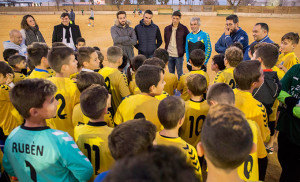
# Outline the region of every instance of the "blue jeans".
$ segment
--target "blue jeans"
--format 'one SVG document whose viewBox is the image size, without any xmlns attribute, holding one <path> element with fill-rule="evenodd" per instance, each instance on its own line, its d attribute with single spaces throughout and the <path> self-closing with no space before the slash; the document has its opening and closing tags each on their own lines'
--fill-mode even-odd
<svg viewBox="0 0 300 182">
<path fill-rule="evenodd" d="M 178 76 L 178 80 L 183 73 L 183 57 L 171 57 L 170 55 L 168 65 L 169 72 L 175 74 L 175 66 L 176 68 Z"/>
</svg>

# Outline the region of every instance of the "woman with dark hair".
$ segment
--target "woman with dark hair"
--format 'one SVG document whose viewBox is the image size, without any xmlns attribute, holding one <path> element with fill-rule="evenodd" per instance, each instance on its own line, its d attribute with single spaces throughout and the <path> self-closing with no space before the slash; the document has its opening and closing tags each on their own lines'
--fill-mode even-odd
<svg viewBox="0 0 300 182">
<path fill-rule="evenodd" d="M 27 46 L 34 42 L 45 42 L 44 38 L 40 31 L 39 32 L 39 28 L 33 16 L 31 15 L 25 15 L 22 20 L 21 24 L 21 28 L 22 28 L 20 31 L 22 35 L 23 39 L 23 43 Z"/>
</svg>

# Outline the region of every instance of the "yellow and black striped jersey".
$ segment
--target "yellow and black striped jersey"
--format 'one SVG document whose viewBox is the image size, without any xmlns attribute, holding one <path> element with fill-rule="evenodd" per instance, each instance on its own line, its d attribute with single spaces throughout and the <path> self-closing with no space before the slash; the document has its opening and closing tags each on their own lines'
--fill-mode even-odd
<svg viewBox="0 0 300 182">
<path fill-rule="evenodd" d="M 200 163 L 198 159 L 197 151 L 196 150 L 193 146 L 189 144 L 179 137 L 173 138 L 174 137 L 162 136 L 158 131 L 155 139 L 158 145 L 174 146 L 178 148 L 182 151 L 183 151 L 186 156 L 187 160 L 187 161 L 190 165 L 194 167 L 196 175 L 202 180 L 202 175 Z"/>
<path fill-rule="evenodd" d="M 177 87 L 178 83 L 178 80 L 175 74 L 169 73 L 167 70 L 164 75 L 164 80 L 166 83 L 164 87 L 164 91 L 168 93 L 170 95 L 174 95 L 174 91 Z"/>
<path fill-rule="evenodd" d="M 292 52 L 285 54 L 283 53 L 279 55 L 278 60 L 276 64 L 276 65 L 281 64 L 288 70 L 293 66 L 296 64 L 299 64 L 299 60 L 295 53 L 296 52 Z"/>
<path fill-rule="evenodd" d="M 233 67 L 229 67 L 231 68 L 225 68 L 227 69 L 218 72 L 214 79 L 214 83 L 225 83 L 229 85 L 232 89 L 236 88 L 236 81 L 235 83 L 233 72 L 235 68 Z"/>
<path fill-rule="evenodd" d="M 118 107 L 124 98 L 130 95 L 129 87 L 128 86 L 127 79 L 126 75 L 122 74 L 118 69 L 115 68 L 105 67 L 103 69 L 99 70 L 99 73 L 103 76 L 108 90 L 111 95 L 111 102 L 114 114 L 113 112 L 112 114 L 113 116 Z"/>
<path fill-rule="evenodd" d="M 74 133 L 75 141 L 80 149 L 86 157 L 88 157 L 92 164 L 94 169 L 94 173 L 92 177 L 89 181 L 94 181 L 95 177 L 100 173 L 106 171 L 110 169 L 114 163 L 114 160 L 112 156 L 108 147 L 108 137 L 112 131 L 114 129 L 109 127 L 108 127 L 105 122 L 89 122 L 85 125 L 76 126 L 75 129 Z"/>
<path fill-rule="evenodd" d="M 266 110 L 263 104 L 255 99 L 250 92 L 243 91 L 238 89 L 234 89 L 235 98 L 236 104 L 235 102 L 235 106 L 243 112 L 244 112 L 246 118 L 253 121 L 257 122 L 258 125 L 260 129 L 262 137 L 264 142 L 266 142 L 270 135 L 270 131 L 268 127 L 268 119 L 267 115 Z"/>
<path fill-rule="evenodd" d="M 124 99 L 117 110 L 117 111 L 114 117 L 114 122 L 117 126 L 118 125 L 129 120 L 137 119 L 140 118 L 144 118 L 149 121 L 156 125 L 158 131 L 159 130 L 161 129 L 161 124 L 158 118 L 158 114 L 157 114 L 159 102 L 161 102 L 159 100 L 151 96 L 146 95 L 142 94 L 136 94 L 138 95 L 133 95 L 128 97 Z"/>
<path fill-rule="evenodd" d="M 39 69 L 35 68 L 28 77 L 29 79 L 38 78 L 43 79 L 47 79 L 51 77 L 52 77 L 50 73 L 49 74 L 48 70 Z"/>
<path fill-rule="evenodd" d="M 190 95 L 189 97 L 187 90 L 188 89 L 187 86 L 187 80 L 186 80 L 189 75 L 194 74 L 200 74 L 204 76 L 205 76 L 205 77 L 207 81 L 207 88 L 209 85 L 209 80 L 210 82 L 208 74 L 202 70 L 195 70 L 197 71 L 192 71 L 186 74 L 183 74 L 180 78 L 178 83 L 177 90 L 181 92 L 182 94 L 181 93 L 181 98 L 185 100 L 186 101 L 190 99 Z"/>
<path fill-rule="evenodd" d="M 209 105 L 208 105 L 206 100 L 202 101 L 196 101 L 190 100 L 185 102 L 185 118 L 184 122 L 179 131 L 179 136 L 185 141 L 196 148 L 196 146 L 200 140 L 201 136 L 201 133 L 202 125 L 205 119 L 209 109 Z"/>
<path fill-rule="evenodd" d="M 54 83 L 57 87 L 57 91 L 55 95 L 55 99 L 59 101 L 59 104 L 57 108 L 57 113 L 55 117 L 48 120 L 48 123 L 52 124 L 54 128 L 52 129 L 56 129 L 61 130 L 67 132 L 73 137 L 74 137 L 74 128 L 72 120 L 73 111 L 74 107 L 79 101 L 80 93 L 76 85 L 70 78 L 56 77 L 52 77 L 47 80 L 49 80 Z"/>
<path fill-rule="evenodd" d="M 15 84 L 20 81 L 25 79 L 27 77 L 25 75 L 19 72 L 14 71 L 16 72 L 14 72 L 14 76 L 13 83 Z"/>
</svg>

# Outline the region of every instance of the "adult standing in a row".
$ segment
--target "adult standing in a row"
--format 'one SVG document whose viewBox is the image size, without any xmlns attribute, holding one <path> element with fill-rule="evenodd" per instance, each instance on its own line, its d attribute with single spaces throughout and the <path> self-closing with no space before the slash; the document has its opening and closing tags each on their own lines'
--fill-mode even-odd
<svg viewBox="0 0 300 182">
<path fill-rule="evenodd" d="M 168 51 L 169 55 L 169 60 L 168 64 L 169 72 L 171 73 L 175 73 L 175 66 L 176 68 L 179 79 L 182 74 L 183 74 L 183 58 L 185 51 L 185 44 L 186 38 L 189 33 L 189 31 L 187 27 L 180 23 L 181 18 L 181 14 L 179 11 L 175 11 L 172 15 L 172 24 L 166 27 L 165 26 L 164 33 L 165 49 Z"/>
<path fill-rule="evenodd" d="M 22 43 L 23 43 L 27 46 L 34 42 L 45 42 L 45 40 L 42 34 L 39 29 L 39 27 L 36 22 L 36 21 L 32 15 L 25 15 L 22 20 L 21 23 L 21 28 L 20 32 L 22 35 L 23 39 Z"/>
<path fill-rule="evenodd" d="M 73 22 L 71 23 L 75 25 L 75 14 L 72 8 L 69 14 L 70 16 L 70 20 Z"/>
<path fill-rule="evenodd" d="M 215 48 L 216 52 L 224 54 L 227 48 L 236 42 L 240 42 L 243 46 L 243 50 L 244 54 L 248 48 L 248 44 L 249 42 L 247 33 L 240 27 L 239 26 L 239 20 L 237 15 L 230 15 L 226 17 L 226 22 L 224 30 L 224 32 L 215 45 Z"/>
<path fill-rule="evenodd" d="M 81 33 L 78 25 L 70 24 L 70 18 L 68 13 L 62 13 L 61 16 L 61 24 L 54 26 L 54 28 L 52 38 L 52 43 L 57 42 L 61 42 L 65 43 L 68 47 L 70 47 L 74 50 L 77 48 L 75 47 L 77 38 L 81 37 Z"/>
<path fill-rule="evenodd" d="M 148 58 L 152 57 L 155 50 L 160 47 L 162 43 L 162 39 L 161 34 L 159 27 L 155 24 L 154 24 L 152 20 L 153 14 L 151 10 L 146 10 L 144 13 L 143 18 L 140 22 L 135 28 L 135 30 L 138 42 L 135 46 L 138 50 L 138 54 L 142 54 Z"/>
</svg>

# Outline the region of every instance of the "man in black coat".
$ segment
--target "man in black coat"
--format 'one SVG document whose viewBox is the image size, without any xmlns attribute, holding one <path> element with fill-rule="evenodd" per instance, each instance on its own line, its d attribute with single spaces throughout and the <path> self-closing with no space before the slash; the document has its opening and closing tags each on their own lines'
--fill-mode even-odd
<svg viewBox="0 0 300 182">
<path fill-rule="evenodd" d="M 144 14 L 143 18 L 140 22 L 135 28 L 135 30 L 138 42 L 135 46 L 138 50 L 138 54 L 142 54 L 148 58 L 152 57 L 155 50 L 160 47 L 162 43 L 162 39 L 159 27 L 155 24 L 152 21 L 153 14 L 151 10 L 146 10 Z"/>
<path fill-rule="evenodd" d="M 70 18 L 68 13 L 62 13 L 61 16 L 61 24 L 59 25 L 54 26 L 54 28 L 52 38 L 52 43 L 57 42 L 62 42 L 64 43 L 75 50 L 76 49 L 75 44 L 76 46 L 76 41 L 80 36 L 81 38 L 81 33 L 78 25 L 70 24 Z"/>
</svg>

